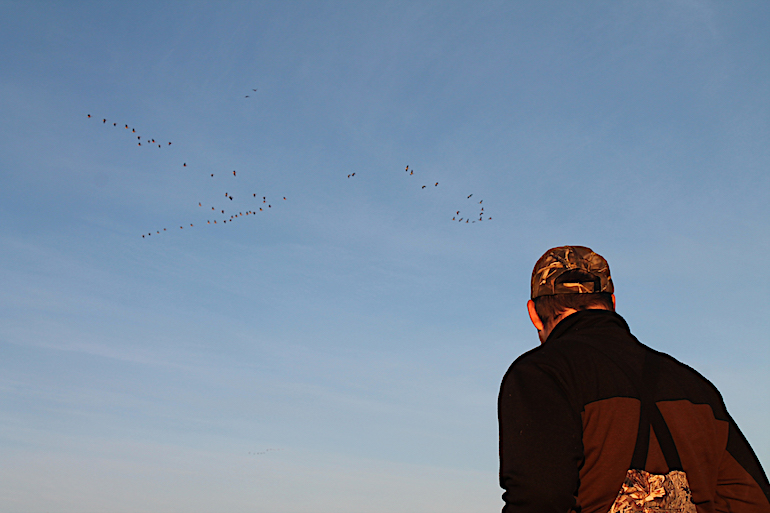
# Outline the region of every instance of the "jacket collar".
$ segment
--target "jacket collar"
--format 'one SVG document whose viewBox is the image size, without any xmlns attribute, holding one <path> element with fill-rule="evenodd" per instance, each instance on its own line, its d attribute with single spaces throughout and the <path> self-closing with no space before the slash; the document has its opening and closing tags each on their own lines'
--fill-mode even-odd
<svg viewBox="0 0 770 513">
<path fill-rule="evenodd" d="M 598 309 L 589 309 L 576 312 L 561 320 L 552 331 L 545 343 L 552 341 L 568 333 L 574 333 L 588 328 L 605 327 L 617 327 L 629 332 L 631 331 L 626 322 L 621 316 L 614 312 L 608 310 Z"/>
</svg>

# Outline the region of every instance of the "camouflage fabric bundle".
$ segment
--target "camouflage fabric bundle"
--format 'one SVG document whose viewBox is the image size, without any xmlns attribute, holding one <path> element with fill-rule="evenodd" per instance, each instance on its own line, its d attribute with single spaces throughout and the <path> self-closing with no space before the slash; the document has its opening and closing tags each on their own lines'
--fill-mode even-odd
<svg viewBox="0 0 770 513">
<path fill-rule="evenodd" d="M 633 470 L 627 472 L 626 478 L 611 508 L 609 513 L 696 513 L 696 508 L 692 501 L 690 487 L 685 473 L 681 471 L 672 471 L 665 475 L 651 474 L 643 470 Z"/>
</svg>

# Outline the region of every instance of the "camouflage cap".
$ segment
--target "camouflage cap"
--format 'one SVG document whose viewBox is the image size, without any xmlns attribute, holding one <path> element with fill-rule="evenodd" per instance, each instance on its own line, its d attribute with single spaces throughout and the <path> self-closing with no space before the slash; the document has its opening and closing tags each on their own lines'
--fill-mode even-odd
<svg viewBox="0 0 770 513">
<path fill-rule="evenodd" d="M 607 261 L 589 248 L 581 246 L 563 246 L 549 249 L 537 262 L 532 273 L 531 286 L 531 299 L 551 295 L 581 293 L 595 293 L 604 292 L 613 293 L 614 289 Z"/>
</svg>

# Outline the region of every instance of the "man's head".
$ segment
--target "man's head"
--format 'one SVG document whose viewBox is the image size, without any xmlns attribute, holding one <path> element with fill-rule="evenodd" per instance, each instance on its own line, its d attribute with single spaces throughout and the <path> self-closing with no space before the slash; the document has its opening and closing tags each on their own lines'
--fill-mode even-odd
<svg viewBox="0 0 770 513">
<path fill-rule="evenodd" d="M 537 261 L 532 274 L 531 289 L 531 298 L 527 305 L 530 317 L 538 331 L 541 342 L 545 341 L 550 333 L 560 320 L 577 311 L 589 309 L 604 309 L 614 311 L 615 303 L 614 289 L 607 261 L 589 248 L 581 246 L 563 246 L 550 249 Z"/>
</svg>

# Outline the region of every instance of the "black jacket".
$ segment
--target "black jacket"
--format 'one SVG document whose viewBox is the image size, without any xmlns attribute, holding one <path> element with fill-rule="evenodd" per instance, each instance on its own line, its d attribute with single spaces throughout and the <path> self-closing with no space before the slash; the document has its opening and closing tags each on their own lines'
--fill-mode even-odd
<svg viewBox="0 0 770 513">
<path fill-rule="evenodd" d="M 544 344 L 522 355 L 511 365 L 502 382 L 498 403 L 500 446 L 500 484 L 503 489 L 504 512 L 563 513 L 570 511 L 606 513 L 612 506 L 629 468 L 638 430 L 640 405 L 638 387 L 646 352 L 655 352 L 636 340 L 621 316 L 607 310 L 586 310 L 568 316 L 556 326 Z M 770 512 L 770 485 L 753 451 L 727 412 L 717 389 L 696 371 L 667 355 L 657 352 L 662 358 L 655 400 L 670 430 L 692 490 L 692 498 L 699 512 Z M 664 475 L 669 470 L 653 432 L 650 441 L 645 471 Z"/>
</svg>

